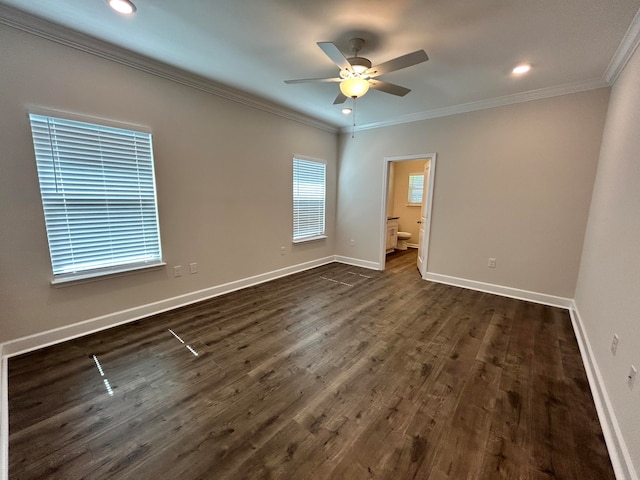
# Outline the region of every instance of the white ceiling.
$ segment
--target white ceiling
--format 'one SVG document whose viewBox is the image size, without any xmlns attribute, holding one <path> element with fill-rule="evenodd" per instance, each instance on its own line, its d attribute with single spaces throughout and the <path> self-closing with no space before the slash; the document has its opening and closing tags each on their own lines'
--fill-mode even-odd
<svg viewBox="0 0 640 480">
<path fill-rule="evenodd" d="M 349 126 L 352 118 L 340 114 L 340 106 L 331 105 L 339 89 L 336 83 L 284 85 L 286 79 L 336 76 L 338 70 L 315 43 L 329 40 L 348 53 L 348 40 L 357 35 L 367 41 L 360 54 L 376 64 L 415 50 L 424 49 L 431 58 L 428 62 L 385 75 L 381 79 L 411 88 L 412 92 L 402 98 L 375 91 L 358 100 L 357 121 L 360 125 L 385 123 L 429 116 L 429 112 L 450 110 L 465 104 L 479 104 L 508 96 L 518 98 L 542 92 L 568 92 L 605 85 L 616 53 L 640 7 L 640 0 L 258 0 L 134 0 L 138 10 L 133 17 L 124 17 L 113 12 L 103 0 L 0 0 L 4 4 L 104 41 L 282 105 L 336 126 Z M 519 62 L 532 62 L 533 70 L 524 77 L 514 77 L 510 70 Z"/>
</svg>

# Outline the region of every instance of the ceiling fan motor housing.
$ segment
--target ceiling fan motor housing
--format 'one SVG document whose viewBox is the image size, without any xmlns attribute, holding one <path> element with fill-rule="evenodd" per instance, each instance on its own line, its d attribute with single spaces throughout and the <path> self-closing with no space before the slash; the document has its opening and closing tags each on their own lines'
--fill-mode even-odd
<svg viewBox="0 0 640 480">
<path fill-rule="evenodd" d="M 351 65 L 354 71 L 358 74 L 362 74 L 368 70 L 372 65 L 371 61 L 363 57 L 354 57 L 346 58 Z"/>
</svg>

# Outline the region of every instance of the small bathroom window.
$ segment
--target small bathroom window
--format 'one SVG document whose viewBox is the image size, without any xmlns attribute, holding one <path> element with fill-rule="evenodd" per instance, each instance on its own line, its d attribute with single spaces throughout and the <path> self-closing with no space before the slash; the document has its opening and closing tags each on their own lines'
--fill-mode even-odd
<svg viewBox="0 0 640 480">
<path fill-rule="evenodd" d="M 424 180 L 424 173 L 414 173 L 409 175 L 408 198 L 408 206 L 421 206 L 423 202 Z"/>
</svg>

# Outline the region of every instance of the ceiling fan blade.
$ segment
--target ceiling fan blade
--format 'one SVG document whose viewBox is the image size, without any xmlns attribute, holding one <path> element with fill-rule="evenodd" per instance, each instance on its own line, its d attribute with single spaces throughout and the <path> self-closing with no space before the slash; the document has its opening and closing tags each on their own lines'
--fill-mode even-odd
<svg viewBox="0 0 640 480">
<path fill-rule="evenodd" d="M 285 80 L 284 83 L 289 84 L 303 83 L 316 82 L 339 82 L 343 80 L 343 79 L 337 77 L 335 78 L 319 78 L 301 79 L 289 80 Z"/>
<path fill-rule="evenodd" d="M 351 66 L 347 59 L 334 43 L 330 42 L 317 42 L 317 44 L 330 59 L 342 70 L 346 69 L 351 71 Z"/>
<path fill-rule="evenodd" d="M 369 82 L 371 88 L 387 93 L 402 97 L 409 93 L 411 90 L 407 88 L 398 85 L 383 81 L 370 79 Z"/>
<path fill-rule="evenodd" d="M 396 58 L 370 68 L 366 71 L 366 75 L 373 78 L 383 74 L 406 68 L 429 60 L 428 56 L 424 50 L 420 50 Z"/>
<path fill-rule="evenodd" d="M 339 104 L 343 104 L 347 99 L 349 97 L 347 97 L 341 92 L 339 92 L 333 103 L 335 105 Z"/>
</svg>

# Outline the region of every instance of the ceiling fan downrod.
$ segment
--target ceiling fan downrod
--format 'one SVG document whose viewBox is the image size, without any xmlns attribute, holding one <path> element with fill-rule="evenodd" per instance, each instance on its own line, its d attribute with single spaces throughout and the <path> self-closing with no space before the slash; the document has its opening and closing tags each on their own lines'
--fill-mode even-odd
<svg viewBox="0 0 640 480">
<path fill-rule="evenodd" d="M 364 73 L 373 65 L 369 59 L 363 57 L 359 57 L 358 53 L 362 48 L 365 42 L 362 38 L 352 38 L 349 43 L 351 48 L 353 52 L 353 57 L 347 58 L 347 60 L 351 66 L 354 74 L 360 78 L 364 78 L 369 77 Z"/>
</svg>

